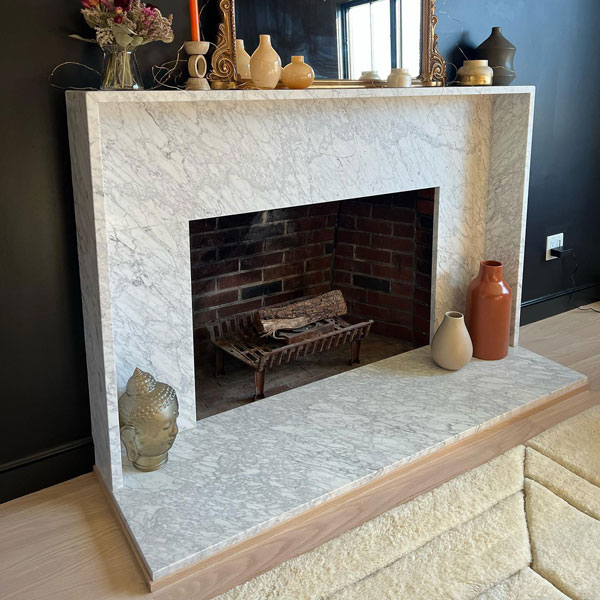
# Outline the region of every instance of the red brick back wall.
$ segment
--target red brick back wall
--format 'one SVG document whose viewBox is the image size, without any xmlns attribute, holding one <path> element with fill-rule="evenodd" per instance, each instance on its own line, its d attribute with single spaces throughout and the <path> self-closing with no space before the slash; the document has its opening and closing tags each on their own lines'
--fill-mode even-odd
<svg viewBox="0 0 600 600">
<path fill-rule="evenodd" d="M 196 340 L 208 337 L 203 326 L 206 322 L 297 298 L 304 295 L 325 293 L 331 289 L 331 268 L 338 203 L 316 205 L 222 217 L 190 222 L 193 308 Z"/>
<path fill-rule="evenodd" d="M 428 323 L 430 316 L 425 314 L 429 307 L 430 285 L 419 275 L 430 276 L 431 260 L 431 234 L 427 235 L 424 230 L 429 225 L 432 215 L 422 215 L 420 211 L 433 207 L 433 197 L 421 198 L 420 192 L 415 191 L 344 202 L 340 206 L 337 240 L 335 248 L 333 281 L 336 288 L 342 290 L 349 306 L 348 319 L 355 322 L 371 318 L 375 320 L 372 330 L 377 333 L 412 341 L 419 345 L 427 343 L 421 334 L 423 317 Z M 418 310 L 419 320 L 415 316 Z"/>
<path fill-rule="evenodd" d="M 202 220 L 190 223 L 193 305 L 196 342 L 208 339 L 203 323 L 220 318 L 308 295 L 323 293 L 333 288 L 341 289 L 349 305 L 349 320 L 355 321 L 374 318 L 376 332 L 413 341 L 418 344 L 428 343 L 433 201 L 433 189 L 365 199 L 321 204 Z"/>
</svg>

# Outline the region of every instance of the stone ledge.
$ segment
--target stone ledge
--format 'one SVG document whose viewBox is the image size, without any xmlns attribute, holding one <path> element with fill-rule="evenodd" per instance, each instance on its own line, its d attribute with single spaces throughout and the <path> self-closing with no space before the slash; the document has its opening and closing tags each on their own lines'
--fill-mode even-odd
<svg viewBox="0 0 600 600">
<path fill-rule="evenodd" d="M 143 474 L 125 466 L 124 487 L 113 491 L 117 504 L 154 582 L 166 577 L 335 498 L 373 483 L 423 458 L 434 455 L 450 445 L 509 420 L 533 408 L 584 388 L 588 378 L 524 349 L 513 347 L 505 360 L 493 362 L 475 360 L 459 372 L 444 371 L 433 363 L 427 346 L 203 420 L 194 429 L 181 433 L 170 455 L 169 463 L 159 472 Z M 520 437 L 513 446 L 571 414 L 567 414 L 537 430 L 517 431 Z M 509 448 L 497 448 L 484 461 Z"/>
<path fill-rule="evenodd" d="M 67 96 L 84 95 L 89 100 L 99 103 L 197 102 L 233 102 L 276 100 L 309 100 L 367 98 L 425 97 L 488 96 L 525 94 L 534 96 L 535 86 L 483 86 L 481 87 L 446 87 L 432 88 L 423 87 L 403 88 L 350 88 L 346 89 L 314 88 L 306 90 L 230 90 L 208 91 L 167 91 L 163 90 L 147 91 L 66 91 Z"/>
</svg>

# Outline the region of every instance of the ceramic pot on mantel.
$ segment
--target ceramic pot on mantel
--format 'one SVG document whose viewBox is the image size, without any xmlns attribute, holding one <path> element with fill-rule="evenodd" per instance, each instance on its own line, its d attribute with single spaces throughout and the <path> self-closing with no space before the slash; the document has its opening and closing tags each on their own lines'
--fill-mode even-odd
<svg viewBox="0 0 600 600">
<path fill-rule="evenodd" d="M 282 81 L 283 85 L 290 89 L 304 89 L 309 87 L 313 84 L 315 77 L 314 71 L 311 66 L 304 62 L 304 56 L 291 56 L 291 62 L 282 70 Z"/>
<path fill-rule="evenodd" d="M 478 275 L 470 284 L 467 291 L 466 308 L 466 325 L 473 343 L 473 355 L 478 358 L 488 360 L 498 360 L 504 358 L 508 353 L 510 330 L 512 295 L 511 287 L 503 280 L 503 263 L 496 261 L 489 260 L 480 262 L 480 270 Z"/>
<path fill-rule="evenodd" d="M 409 68 L 393 68 L 387 80 L 387 86 L 391 88 L 410 88 L 412 85 L 412 78 L 408 69 Z"/>
<path fill-rule="evenodd" d="M 465 325 L 464 316 L 462 313 L 455 311 L 445 313 L 444 320 L 436 332 L 431 342 L 432 358 L 442 368 L 455 371 L 460 369 L 470 362 L 473 355 L 473 346 L 469 334 Z"/>
<path fill-rule="evenodd" d="M 494 73 L 493 69 L 488 66 L 488 60 L 465 60 L 462 67 L 459 68 L 457 72 L 458 85 L 465 86 L 487 86 L 492 85 Z"/>
<path fill-rule="evenodd" d="M 513 65 L 516 48 L 511 42 L 504 37 L 500 27 L 493 27 L 491 35 L 481 44 L 480 44 L 475 51 L 477 59 L 487 59 L 489 65 L 493 70 L 493 86 L 507 86 L 511 84 L 516 76 Z"/>
<path fill-rule="evenodd" d="M 251 80 L 251 71 L 250 62 L 251 58 L 245 49 L 244 40 L 238 38 L 236 41 L 236 65 L 237 73 L 243 82 Z"/>
<path fill-rule="evenodd" d="M 253 54 L 250 61 L 250 65 L 252 80 L 255 86 L 261 89 L 275 89 L 281 77 L 281 59 L 271 44 L 271 36 L 262 34 L 260 37 L 260 42 L 258 47 Z"/>
</svg>

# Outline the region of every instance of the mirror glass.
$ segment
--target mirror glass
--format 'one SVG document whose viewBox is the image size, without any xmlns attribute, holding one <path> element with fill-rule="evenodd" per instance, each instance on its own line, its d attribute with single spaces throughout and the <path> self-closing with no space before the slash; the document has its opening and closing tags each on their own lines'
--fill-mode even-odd
<svg viewBox="0 0 600 600">
<path fill-rule="evenodd" d="M 303 55 L 306 62 L 313 67 L 317 79 L 386 79 L 393 67 L 407 67 L 413 77 L 419 77 L 421 69 L 422 34 L 422 0 L 235 0 L 236 35 L 238 39 L 243 39 L 247 52 L 251 55 L 257 47 L 260 34 L 270 34 L 273 46 L 280 56 L 284 66 L 290 62 L 292 55 Z M 377 78 L 369 73 L 376 72 Z"/>
</svg>

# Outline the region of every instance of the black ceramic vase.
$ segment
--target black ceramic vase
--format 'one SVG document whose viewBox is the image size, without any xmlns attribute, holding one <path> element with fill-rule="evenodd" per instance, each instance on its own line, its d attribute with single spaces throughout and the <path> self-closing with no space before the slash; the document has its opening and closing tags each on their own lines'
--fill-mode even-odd
<svg viewBox="0 0 600 600">
<path fill-rule="evenodd" d="M 512 43 L 503 36 L 500 27 L 493 27 L 491 35 L 480 45 L 476 48 L 476 59 L 487 59 L 489 66 L 493 68 L 494 73 L 492 85 L 496 86 L 506 86 L 511 84 L 516 76 L 513 65 L 516 48 Z"/>
</svg>

